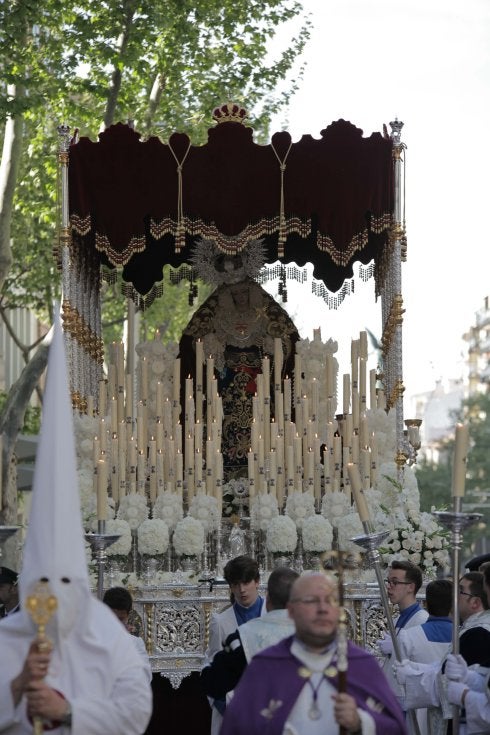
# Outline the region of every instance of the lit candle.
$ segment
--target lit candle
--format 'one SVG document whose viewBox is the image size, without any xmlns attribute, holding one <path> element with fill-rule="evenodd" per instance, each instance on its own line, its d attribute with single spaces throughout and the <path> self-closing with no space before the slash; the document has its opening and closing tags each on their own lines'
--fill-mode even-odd
<svg viewBox="0 0 490 735">
<path fill-rule="evenodd" d="M 117 434 L 113 434 L 111 442 L 111 492 L 114 503 L 117 503 L 119 499 L 119 445 Z"/>
<path fill-rule="evenodd" d="M 283 363 L 283 357 L 282 342 L 281 338 L 277 337 L 274 340 L 274 387 L 275 391 L 280 391 L 281 385 L 281 379 Z"/>
<path fill-rule="evenodd" d="M 137 453 L 136 440 L 132 436 L 129 441 L 129 463 L 131 468 L 134 468 L 136 465 L 136 459 Z"/>
<path fill-rule="evenodd" d="M 469 433 L 467 425 L 457 424 L 455 432 L 455 446 L 453 459 L 452 492 L 452 497 L 464 497 L 465 489 L 466 469 L 469 440 Z"/>
<path fill-rule="evenodd" d="M 145 356 L 140 361 L 140 393 L 139 398 L 146 404 L 148 397 L 148 390 L 149 386 L 148 375 L 148 361 Z"/>
<path fill-rule="evenodd" d="M 156 388 L 156 404 L 155 408 L 156 412 L 156 416 L 159 420 L 163 418 L 163 384 L 161 381 L 157 381 Z"/>
<path fill-rule="evenodd" d="M 173 366 L 173 399 L 174 405 L 180 405 L 180 378 L 181 362 L 180 358 L 175 358 Z"/>
<path fill-rule="evenodd" d="M 204 362 L 203 341 L 199 338 L 196 342 L 196 420 L 202 421 L 203 417 L 203 366 Z"/>
<path fill-rule="evenodd" d="M 157 454 L 156 447 L 156 442 L 152 437 L 149 442 L 149 453 L 150 475 L 150 501 L 153 505 L 156 499 L 157 491 L 156 459 Z"/>
<path fill-rule="evenodd" d="M 137 475 L 138 491 L 141 495 L 145 493 L 146 471 L 146 459 L 145 455 L 143 451 L 139 451 L 137 459 Z"/>
<path fill-rule="evenodd" d="M 284 423 L 290 422 L 291 418 L 291 380 L 287 377 L 286 377 L 283 384 L 284 402 L 284 407 L 283 411 L 284 417 Z"/>
<path fill-rule="evenodd" d="M 347 372 L 343 376 L 343 413 L 348 415 L 350 406 L 350 376 Z"/>
<path fill-rule="evenodd" d="M 250 447 L 247 457 L 248 463 L 248 469 L 249 491 L 249 500 L 251 501 L 256 494 L 255 483 L 255 460 L 254 453 Z"/>
<path fill-rule="evenodd" d="M 118 429 L 118 422 L 117 403 L 117 399 L 113 396 L 110 401 L 110 415 L 111 433 L 117 433 Z"/>
<path fill-rule="evenodd" d="M 97 485 L 97 518 L 99 521 L 103 521 L 107 520 L 107 467 L 105 459 L 105 455 L 101 454 L 100 458 L 97 463 L 97 476 L 98 480 Z"/>
</svg>

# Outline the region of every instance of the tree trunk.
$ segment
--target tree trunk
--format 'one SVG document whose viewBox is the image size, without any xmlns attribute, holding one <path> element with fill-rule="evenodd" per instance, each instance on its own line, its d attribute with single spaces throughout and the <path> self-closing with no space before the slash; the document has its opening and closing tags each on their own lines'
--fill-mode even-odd
<svg viewBox="0 0 490 735">
<path fill-rule="evenodd" d="M 24 423 L 25 412 L 32 394 L 47 364 L 49 348 L 48 338 L 38 349 L 33 357 L 23 370 L 20 376 L 9 392 L 8 397 L 0 418 L 0 432 L 3 436 L 2 459 L 2 500 L 0 516 L 0 524 L 16 523 L 17 514 L 17 490 L 16 483 L 9 482 L 10 469 L 18 435 Z M 49 333 L 49 342 L 52 337 Z"/>
<path fill-rule="evenodd" d="M 113 124 L 116 107 L 122 80 L 122 70 L 124 66 L 124 59 L 131 33 L 131 29 L 135 10 L 135 4 L 134 0 L 126 0 L 123 5 L 124 19 L 124 26 L 119 36 L 117 45 L 119 53 L 119 64 L 115 64 L 113 70 L 104 119 L 104 129 Z"/>
<path fill-rule="evenodd" d="M 0 169 L 0 289 L 9 271 L 12 260 L 10 241 L 11 233 L 11 224 L 14 194 L 16 185 L 22 149 L 23 127 L 23 121 L 21 116 L 6 118 L 5 131 Z M 24 93 L 22 89 L 10 84 L 7 89 L 8 95 L 11 99 L 23 97 Z"/>
</svg>

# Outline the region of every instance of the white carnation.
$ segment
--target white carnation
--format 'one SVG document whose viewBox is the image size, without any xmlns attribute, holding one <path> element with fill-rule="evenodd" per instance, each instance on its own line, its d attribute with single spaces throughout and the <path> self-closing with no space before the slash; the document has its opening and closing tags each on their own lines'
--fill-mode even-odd
<svg viewBox="0 0 490 735">
<path fill-rule="evenodd" d="M 362 553 L 362 548 L 349 539 L 363 534 L 363 528 L 357 512 L 351 512 L 339 519 L 337 526 L 338 532 L 338 538 L 339 550 L 354 554 Z"/>
<path fill-rule="evenodd" d="M 127 521 L 119 519 L 115 519 L 106 521 L 106 534 L 118 534 L 120 537 L 115 543 L 107 547 L 106 553 L 110 556 L 115 556 L 119 555 L 123 556 L 127 556 L 131 550 L 132 540 L 131 529 Z"/>
<path fill-rule="evenodd" d="M 337 491 L 327 492 L 323 495 L 321 510 L 322 516 L 329 520 L 333 526 L 337 526 L 338 520 L 351 511 L 351 503 L 346 493 Z"/>
<path fill-rule="evenodd" d="M 131 493 L 121 498 L 117 515 L 118 519 L 126 520 L 129 524 L 132 530 L 136 530 L 141 523 L 148 518 L 149 513 L 145 496 L 138 493 Z"/>
<path fill-rule="evenodd" d="M 298 529 L 302 528 L 305 518 L 315 514 L 314 497 L 308 492 L 292 492 L 287 498 L 285 513 L 295 522 Z"/>
<path fill-rule="evenodd" d="M 164 520 L 170 532 L 174 529 L 177 522 L 183 518 L 183 513 L 182 500 L 179 494 L 167 491 L 165 491 L 158 495 L 153 508 L 153 518 L 159 518 Z"/>
<path fill-rule="evenodd" d="M 266 536 L 266 545 L 268 550 L 272 553 L 293 553 L 297 544 L 297 535 L 296 526 L 293 520 L 288 515 L 278 515 L 271 520 L 267 529 Z"/>
<path fill-rule="evenodd" d="M 218 510 L 217 501 L 215 497 L 199 492 L 194 496 L 188 513 L 193 517 L 201 521 L 206 532 L 208 532 L 216 530 L 218 526 Z"/>
<path fill-rule="evenodd" d="M 274 495 L 266 493 L 260 493 L 252 499 L 251 508 L 251 526 L 253 530 L 259 530 L 266 531 L 272 518 L 278 516 L 278 511 L 277 500 Z"/>
<path fill-rule="evenodd" d="M 160 519 L 146 519 L 138 528 L 137 534 L 138 538 L 138 553 L 152 555 L 165 553 L 168 547 L 169 539 L 168 527 L 164 521 Z"/>
<path fill-rule="evenodd" d="M 305 519 L 302 531 L 303 545 L 304 551 L 325 551 L 331 549 L 333 538 L 333 529 L 331 523 L 321 515 L 315 514 Z"/>
<path fill-rule="evenodd" d="M 204 549 L 204 544 L 205 534 L 203 524 L 198 520 L 188 515 L 177 523 L 173 537 L 173 544 L 176 554 L 180 556 L 196 556 L 202 553 Z"/>
</svg>

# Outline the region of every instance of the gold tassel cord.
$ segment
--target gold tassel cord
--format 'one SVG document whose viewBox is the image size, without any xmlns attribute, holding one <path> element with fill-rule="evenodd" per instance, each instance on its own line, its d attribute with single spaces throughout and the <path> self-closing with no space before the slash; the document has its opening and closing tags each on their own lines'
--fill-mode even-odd
<svg viewBox="0 0 490 735">
<path fill-rule="evenodd" d="M 183 167 L 191 146 L 190 140 L 187 149 L 181 161 L 180 162 L 169 142 L 168 146 L 177 164 L 178 190 L 177 213 L 177 224 L 175 238 L 175 252 L 180 253 L 185 244 L 185 231 L 183 205 L 183 186 L 182 173 Z"/>
<path fill-rule="evenodd" d="M 284 247 L 287 235 L 286 232 L 285 206 L 284 197 L 284 177 L 286 169 L 286 162 L 292 146 L 292 140 L 291 140 L 283 160 L 279 156 L 272 142 L 271 141 L 271 146 L 278 161 L 280 169 L 280 202 L 279 225 L 278 248 L 278 258 L 284 258 Z"/>
</svg>

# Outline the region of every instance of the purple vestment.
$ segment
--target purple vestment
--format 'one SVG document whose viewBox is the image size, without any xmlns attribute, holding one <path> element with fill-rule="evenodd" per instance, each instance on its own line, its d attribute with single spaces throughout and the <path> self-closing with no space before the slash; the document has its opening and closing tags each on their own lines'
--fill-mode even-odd
<svg viewBox="0 0 490 735">
<path fill-rule="evenodd" d="M 305 683 L 305 679 L 299 676 L 298 671 L 303 664 L 289 651 L 294 637 L 290 637 L 256 655 L 248 666 L 235 690 L 234 696 L 226 711 L 220 735 L 281 735 L 288 717 Z M 404 715 L 375 658 L 349 641 L 348 655 L 347 692 L 355 698 L 358 707 L 369 713 L 375 721 L 377 735 L 406 735 Z M 328 678 L 332 686 L 337 687 L 337 677 Z"/>
</svg>

